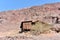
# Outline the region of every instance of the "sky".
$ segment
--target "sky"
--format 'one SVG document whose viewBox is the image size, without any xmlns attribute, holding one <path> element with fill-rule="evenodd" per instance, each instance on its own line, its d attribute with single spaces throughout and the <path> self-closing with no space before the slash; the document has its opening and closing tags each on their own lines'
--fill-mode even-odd
<svg viewBox="0 0 60 40">
<path fill-rule="evenodd" d="M 25 8 L 33 6 L 41 5 L 49 3 L 53 3 L 60 2 L 60 0 L 0 0 L 0 11 L 4 11 L 13 10 L 24 8 L 27 7 Z"/>
</svg>

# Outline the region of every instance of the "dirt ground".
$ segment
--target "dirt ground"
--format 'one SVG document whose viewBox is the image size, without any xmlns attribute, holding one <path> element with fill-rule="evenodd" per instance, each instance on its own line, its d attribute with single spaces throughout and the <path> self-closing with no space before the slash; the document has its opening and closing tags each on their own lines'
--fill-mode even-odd
<svg viewBox="0 0 60 40">
<path fill-rule="evenodd" d="M 15 31 L 14 32 L 16 33 L 14 33 L 11 31 L 12 34 L 8 33 L 6 34 L 5 32 L 4 36 L 2 32 L 0 35 L 0 40 L 60 40 L 60 33 L 57 33 L 53 32 L 45 34 L 35 35 L 30 34 L 30 32 L 25 32 L 27 33 L 22 32 L 24 33 L 19 33 Z"/>
</svg>

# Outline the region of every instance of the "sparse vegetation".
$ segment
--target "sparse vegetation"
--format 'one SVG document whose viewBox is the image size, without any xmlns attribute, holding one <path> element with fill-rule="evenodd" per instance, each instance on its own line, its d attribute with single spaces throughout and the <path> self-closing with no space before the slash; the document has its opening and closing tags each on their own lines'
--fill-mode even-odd
<svg viewBox="0 0 60 40">
<path fill-rule="evenodd" d="M 40 22 L 36 22 L 35 25 L 32 25 L 31 32 L 31 33 L 35 35 L 43 33 L 50 30 L 50 29 L 52 25 L 46 23 Z"/>
</svg>

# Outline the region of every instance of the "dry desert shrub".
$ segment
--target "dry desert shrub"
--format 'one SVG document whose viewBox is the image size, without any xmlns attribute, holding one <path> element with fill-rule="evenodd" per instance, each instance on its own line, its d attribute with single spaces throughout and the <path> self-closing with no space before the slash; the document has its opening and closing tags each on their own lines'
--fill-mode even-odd
<svg viewBox="0 0 60 40">
<path fill-rule="evenodd" d="M 50 30 L 52 27 L 52 25 L 46 23 L 40 22 L 36 22 L 34 25 L 33 24 L 30 32 L 35 35 L 38 35 L 45 32 Z"/>
</svg>

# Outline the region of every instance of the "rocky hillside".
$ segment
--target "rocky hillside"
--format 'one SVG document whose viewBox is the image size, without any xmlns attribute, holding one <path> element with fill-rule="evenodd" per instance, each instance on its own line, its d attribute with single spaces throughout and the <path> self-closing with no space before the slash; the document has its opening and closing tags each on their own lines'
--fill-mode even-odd
<svg viewBox="0 0 60 40">
<path fill-rule="evenodd" d="M 25 8 L 20 10 L 12 10 L 8 11 L 0 12 L 0 24 L 1 28 L 0 26 L 0 32 L 4 32 L 8 30 L 9 32 L 9 30 L 18 29 L 16 30 L 20 29 L 20 25 L 22 21 L 32 21 L 30 20 L 34 21 L 38 20 L 51 24 L 55 24 L 55 26 L 59 25 L 60 21 L 59 23 L 60 19 L 60 3 L 54 3 L 52 4 L 47 4 L 39 6 L 34 6 L 29 8 Z"/>
<path fill-rule="evenodd" d="M 33 22 L 38 20 L 49 24 L 52 24 L 54 29 L 56 30 L 60 30 L 60 3 L 55 3 L 51 4 L 47 4 L 39 6 L 34 6 L 29 8 L 25 8 L 20 10 L 12 10 L 8 11 L 0 12 L 0 31 L 1 35 L 4 35 L 9 33 L 9 36 L 11 31 L 12 31 L 11 35 L 13 33 L 14 35 L 14 31 L 15 33 L 17 29 L 17 33 L 20 29 L 21 22 L 26 21 L 32 21 Z M 57 38 L 57 40 L 58 40 L 58 39 Z"/>
</svg>

